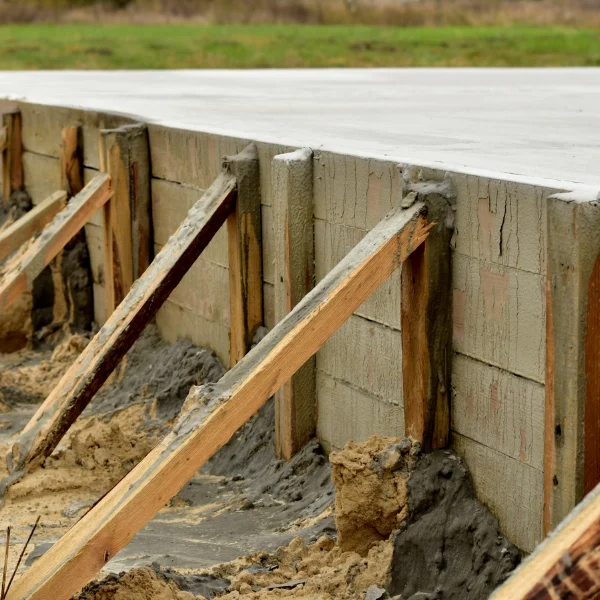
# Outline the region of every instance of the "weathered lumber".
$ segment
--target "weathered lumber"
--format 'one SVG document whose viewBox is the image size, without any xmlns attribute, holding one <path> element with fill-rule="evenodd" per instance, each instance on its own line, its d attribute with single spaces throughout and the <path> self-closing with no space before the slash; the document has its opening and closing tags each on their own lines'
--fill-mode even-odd
<svg viewBox="0 0 600 600">
<path fill-rule="evenodd" d="M 236 178 L 231 174 L 224 171 L 190 211 L 187 217 L 117 309 L 111 315 L 105 324 L 82 353 L 75 364 L 69 369 L 29 422 L 13 446 L 7 458 L 10 473 L 15 473 L 14 478 L 18 477 L 20 472 L 37 464 L 50 454 L 70 426 L 83 410 L 182 278 L 215 234 L 233 208 L 235 201 Z M 108 179 L 107 174 L 99 176 Z"/>
<path fill-rule="evenodd" d="M 236 207 L 227 220 L 230 302 L 230 348 L 229 367 L 235 365 L 246 353 L 250 347 L 256 330 L 263 322 L 262 250 L 261 199 L 258 153 L 255 144 L 250 144 L 243 152 L 233 157 L 225 157 L 225 163 L 238 180 L 238 191 Z"/>
<path fill-rule="evenodd" d="M 449 442 L 450 427 L 449 352 L 451 337 L 451 255 L 450 242 L 454 227 L 454 194 L 450 180 L 439 183 L 433 182 L 409 185 L 407 197 L 424 201 L 427 206 L 430 219 L 436 223 L 426 243 L 411 255 L 403 265 L 401 276 L 401 321 L 403 360 L 402 368 L 405 424 L 405 433 L 421 441 L 426 451 L 446 447 Z"/>
<path fill-rule="evenodd" d="M 3 167 L 3 201 L 6 206 L 8 203 L 12 192 L 23 189 L 24 181 L 22 159 L 21 114 L 19 110 L 15 110 L 3 113 L 2 122 L 4 133 L 4 142 L 2 146 L 3 158 L 2 163 Z"/>
<path fill-rule="evenodd" d="M 591 600 L 600 594 L 600 484 L 576 507 L 549 537 L 528 558 L 509 580 L 494 593 L 491 600 Z"/>
<path fill-rule="evenodd" d="M 26 572 L 11 590 L 8 599 L 67 600 L 104 566 L 185 484 L 192 476 L 260 407 L 276 390 L 298 370 L 347 319 L 352 313 L 428 236 L 425 205 L 417 203 L 407 210 L 396 210 L 378 224 L 274 329 L 216 384 L 191 389 L 179 420 L 172 431 L 118 484 L 58 542 Z"/>
<path fill-rule="evenodd" d="M 101 130 L 100 135 L 100 159 L 101 171 L 106 172 L 110 175 L 113 187 L 113 198 L 104 206 L 103 221 L 104 243 L 104 267 L 107 316 L 111 314 L 127 295 L 133 283 L 133 254 L 131 232 L 131 212 L 129 192 L 130 188 L 130 176 L 129 165 L 126 159 L 128 152 L 128 138 L 120 128 L 115 130 Z"/>
<path fill-rule="evenodd" d="M 275 156 L 272 162 L 272 176 L 275 246 L 275 322 L 282 320 L 314 286 L 315 270 L 314 261 L 313 192 L 313 152 L 306 148 L 291 153 Z M 275 448 L 278 457 L 289 459 L 313 436 L 316 428 L 316 357 L 311 357 L 282 387 L 275 396 Z"/>
<path fill-rule="evenodd" d="M 6 273 L 0 284 L 0 310 L 5 309 L 17 298 L 22 291 L 29 288 L 35 279 L 73 236 L 80 230 L 94 212 L 104 205 L 111 194 L 110 178 L 106 175 L 98 175 L 76 196 L 72 199 L 64 209 L 55 216 L 51 223 L 47 225 L 41 234 L 31 245 L 20 259 L 19 264 Z"/>
<path fill-rule="evenodd" d="M 82 146 L 80 142 L 81 136 L 80 128 L 77 126 L 67 126 L 61 130 L 61 146 L 60 150 L 61 170 L 61 189 L 67 191 L 69 197 L 76 195 L 83 189 L 83 171 Z"/>
<path fill-rule="evenodd" d="M 544 458 L 544 533 L 550 532 L 600 480 L 600 235 L 600 208 L 593 194 L 589 199 L 581 192 L 551 196 L 547 202 L 546 351 L 546 384 Z"/>
<path fill-rule="evenodd" d="M 64 191 L 57 191 L 48 198 L 36 206 L 0 233 L 0 261 L 5 258 L 33 236 L 40 233 L 44 228 L 66 205 L 67 193 Z"/>
</svg>

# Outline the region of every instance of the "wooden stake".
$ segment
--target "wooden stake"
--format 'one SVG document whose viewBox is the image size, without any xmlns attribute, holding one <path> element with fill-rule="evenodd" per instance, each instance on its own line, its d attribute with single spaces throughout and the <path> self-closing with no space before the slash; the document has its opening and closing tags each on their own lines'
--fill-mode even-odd
<svg viewBox="0 0 600 600">
<path fill-rule="evenodd" d="M 314 286 L 313 184 L 312 150 L 303 149 L 292 153 L 276 156 L 272 162 L 272 177 L 275 247 L 275 318 L 277 322 L 283 319 Z M 275 409 L 275 444 L 277 457 L 289 459 L 314 435 L 316 427 L 316 359 L 312 356 L 276 394 Z"/>
<path fill-rule="evenodd" d="M 22 160 L 21 114 L 19 110 L 16 110 L 4 113 L 2 121 L 4 130 L 3 158 L 2 162 L 3 166 L 3 203 L 7 207 L 12 192 L 23 189 L 24 183 Z"/>
<path fill-rule="evenodd" d="M 80 128 L 76 126 L 69 126 L 64 128 L 61 133 L 61 147 L 60 151 L 61 165 L 61 189 L 65 190 L 70 197 L 79 193 L 83 188 L 83 166 Z"/>
<path fill-rule="evenodd" d="M 600 208 L 594 197 L 586 198 L 573 193 L 553 195 L 547 202 L 546 355 L 546 387 L 544 457 L 544 508 L 543 521 L 544 533 L 548 534 L 600 480 L 600 318 L 598 312 L 600 304 Z"/>
<path fill-rule="evenodd" d="M 1 591 L 0 598 L 2 600 L 4 600 L 6 588 L 6 581 L 8 562 L 9 557 L 10 539 L 11 529 L 10 525 L 7 527 L 6 536 L 5 553 L 3 570 Z"/>
<path fill-rule="evenodd" d="M 451 332 L 451 255 L 450 242 L 453 230 L 453 204 L 454 194 L 449 180 L 442 183 L 429 183 L 415 184 L 410 188 L 414 196 L 426 202 L 430 219 L 435 222 L 434 232 L 423 246 L 413 253 L 403 265 L 401 277 L 401 323 L 403 358 L 402 370 L 404 399 L 405 433 L 421 441 L 426 452 L 449 445 L 450 421 L 449 375 Z"/>
<path fill-rule="evenodd" d="M 49 455 L 69 428 L 93 397 L 185 274 L 225 221 L 235 205 L 235 177 L 229 173 L 222 173 L 190 211 L 186 219 L 155 259 L 125 299 L 63 377 L 23 430 L 7 458 L 11 472 L 18 474 L 10 478 L 9 484 L 23 470 L 36 465 Z"/>
<path fill-rule="evenodd" d="M 557 529 L 492 596 L 490 600 L 592 600 L 600 595 L 600 486 L 598 486 L 572 512 Z"/>
<path fill-rule="evenodd" d="M 226 157 L 225 163 L 238 180 L 238 196 L 235 210 L 227 220 L 230 294 L 230 367 L 236 364 L 246 353 L 251 345 L 254 334 L 263 321 L 262 258 L 262 237 L 260 179 L 258 155 L 255 145 L 251 144 L 241 153 L 233 157 Z"/>
<path fill-rule="evenodd" d="M 92 180 L 79 194 L 70 201 L 67 207 L 57 214 L 43 232 L 33 243 L 12 270 L 8 271 L 0 284 L 0 310 L 7 308 L 21 293 L 32 285 L 34 280 L 67 243 L 83 226 L 94 212 L 104 205 L 111 195 L 110 178 L 106 175 L 99 175 Z"/>
<path fill-rule="evenodd" d="M 32 237 L 40 233 L 44 228 L 66 205 L 67 193 L 63 191 L 57 191 L 48 198 L 33 208 L 19 219 L 0 233 L 0 260 L 4 259 Z"/>
<path fill-rule="evenodd" d="M 428 234 L 424 204 L 418 203 L 407 210 L 393 212 L 378 225 L 248 354 L 215 385 L 192 388 L 178 422 L 171 433 L 62 538 L 19 579 L 9 595 L 9 600 L 41 599 L 67 600 L 98 572 L 185 484 L 192 476 L 260 407 L 287 380 L 298 370 L 347 319 L 358 306 L 424 241 Z"/>
</svg>

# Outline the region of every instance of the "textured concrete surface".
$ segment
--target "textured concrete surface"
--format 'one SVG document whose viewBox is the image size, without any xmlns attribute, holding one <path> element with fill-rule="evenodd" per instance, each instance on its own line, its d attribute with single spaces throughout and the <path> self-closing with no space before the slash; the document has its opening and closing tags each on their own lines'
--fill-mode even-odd
<svg viewBox="0 0 600 600">
<path fill-rule="evenodd" d="M 165 125 L 265 141 L 419 164 L 485 175 L 489 171 L 533 178 L 578 182 L 590 185 L 600 185 L 600 146 L 596 141 L 600 125 L 600 68 L 571 69 L 450 69 L 330 70 L 62 72 L 0 72 L 0 95 L 40 103 L 120 112 Z"/>
</svg>

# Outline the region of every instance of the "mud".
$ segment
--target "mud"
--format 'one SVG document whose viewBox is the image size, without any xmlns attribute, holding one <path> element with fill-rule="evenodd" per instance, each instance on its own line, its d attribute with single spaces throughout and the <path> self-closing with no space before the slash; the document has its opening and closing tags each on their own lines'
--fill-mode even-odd
<svg viewBox="0 0 600 600">
<path fill-rule="evenodd" d="M 501 534 L 497 521 L 477 499 L 466 467 L 460 459 L 447 451 L 438 451 L 421 457 L 407 483 L 409 516 L 402 524 L 393 541 L 394 548 L 392 574 L 389 590 L 391 594 L 400 594 L 404 600 L 477 600 L 487 598 L 495 588 L 503 582 L 520 561 L 519 551 Z"/>
</svg>

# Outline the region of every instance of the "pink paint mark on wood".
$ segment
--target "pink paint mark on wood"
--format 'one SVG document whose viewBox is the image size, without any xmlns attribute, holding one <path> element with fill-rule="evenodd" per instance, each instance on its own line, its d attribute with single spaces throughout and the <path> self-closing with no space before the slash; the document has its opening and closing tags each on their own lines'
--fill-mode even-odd
<svg viewBox="0 0 600 600">
<path fill-rule="evenodd" d="M 501 320 L 503 308 L 508 304 L 509 298 L 509 277 L 508 273 L 501 274 L 495 273 L 490 269 L 485 267 L 480 267 L 480 283 L 483 296 L 485 313 L 488 318 L 492 318 L 498 322 Z"/>
</svg>

